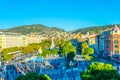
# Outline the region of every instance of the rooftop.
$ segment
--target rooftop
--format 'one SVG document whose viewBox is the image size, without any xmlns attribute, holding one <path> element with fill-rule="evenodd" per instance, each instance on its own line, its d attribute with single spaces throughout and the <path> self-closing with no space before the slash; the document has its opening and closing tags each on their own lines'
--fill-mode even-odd
<svg viewBox="0 0 120 80">
<path fill-rule="evenodd" d="M 116 24 L 113 28 L 113 30 L 119 30 L 119 28 Z"/>
</svg>

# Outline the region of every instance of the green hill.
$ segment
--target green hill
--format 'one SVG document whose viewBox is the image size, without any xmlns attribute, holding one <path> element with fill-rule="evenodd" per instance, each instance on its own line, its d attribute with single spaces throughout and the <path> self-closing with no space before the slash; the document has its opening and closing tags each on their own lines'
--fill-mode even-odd
<svg viewBox="0 0 120 80">
<path fill-rule="evenodd" d="M 82 28 L 75 30 L 71 31 L 71 33 L 81 33 L 86 34 L 88 32 L 92 34 L 93 33 L 100 33 L 100 32 L 105 30 L 110 29 L 115 26 L 114 23 L 113 25 L 109 25 L 101 26 L 96 26 L 84 28 Z M 120 24 L 117 24 L 118 27 L 120 27 Z"/>
<path fill-rule="evenodd" d="M 20 26 L 8 29 L 7 29 L 3 31 L 8 31 L 17 33 L 26 34 L 34 33 L 41 34 L 52 34 L 56 32 L 67 32 L 65 30 L 60 28 L 54 27 L 49 27 L 44 25 L 38 24 L 34 24 L 32 25 L 28 25 Z"/>
<path fill-rule="evenodd" d="M 24 34 L 28 34 L 32 33 L 41 34 L 48 35 L 48 36 L 52 34 L 57 34 L 55 33 L 59 34 L 60 31 L 60 33 L 63 32 L 68 32 L 63 29 L 55 27 L 50 27 L 40 24 L 34 24 L 32 25 L 25 25 L 12 28 L 4 30 L 2 31 L 8 31 L 18 33 Z M 99 32 L 103 31 L 107 29 L 110 29 L 115 25 L 113 24 L 109 25 L 99 26 L 94 26 L 90 27 L 82 28 L 71 31 L 69 32 L 72 33 L 79 33 L 86 34 L 88 32 L 92 34 L 93 33 L 101 33 Z M 116 24 L 119 26 L 120 28 L 120 24 Z"/>
</svg>

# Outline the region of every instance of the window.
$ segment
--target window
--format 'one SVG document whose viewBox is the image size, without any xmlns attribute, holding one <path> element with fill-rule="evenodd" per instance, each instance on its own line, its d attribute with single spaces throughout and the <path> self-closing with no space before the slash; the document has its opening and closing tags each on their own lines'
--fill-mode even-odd
<svg viewBox="0 0 120 80">
<path fill-rule="evenodd" d="M 113 36 L 114 38 L 118 38 L 118 36 Z"/>
<path fill-rule="evenodd" d="M 117 33 L 117 30 L 115 30 L 115 33 Z"/>
<path fill-rule="evenodd" d="M 108 39 L 109 39 L 109 35 L 106 35 L 105 38 Z"/>
<path fill-rule="evenodd" d="M 117 54 L 120 52 L 117 50 L 115 50 L 114 53 Z"/>
<path fill-rule="evenodd" d="M 118 44 L 118 40 L 116 40 L 115 39 L 114 44 Z"/>
<path fill-rule="evenodd" d="M 113 46 L 116 48 L 118 48 L 118 45 Z"/>
</svg>

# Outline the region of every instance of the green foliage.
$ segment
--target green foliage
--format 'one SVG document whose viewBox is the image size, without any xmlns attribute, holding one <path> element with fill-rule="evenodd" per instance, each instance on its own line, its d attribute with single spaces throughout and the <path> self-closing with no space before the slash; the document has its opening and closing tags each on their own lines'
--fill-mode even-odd
<svg viewBox="0 0 120 80">
<path fill-rule="evenodd" d="M 55 54 L 58 55 L 58 51 L 60 50 L 56 49 L 50 50 L 50 49 L 43 50 L 43 53 L 40 55 L 44 57 L 44 58 L 48 56 L 55 55 Z"/>
<path fill-rule="evenodd" d="M 51 80 L 49 76 L 45 74 L 41 74 L 40 76 L 40 80 Z"/>
<path fill-rule="evenodd" d="M 94 49 L 89 47 L 87 42 L 81 42 L 83 43 L 79 43 L 78 46 L 79 50 L 80 50 L 82 55 L 86 60 L 90 60 L 90 54 L 93 54 L 94 53 Z"/>
<path fill-rule="evenodd" d="M 71 41 L 64 41 L 64 43 L 63 41 L 61 45 L 62 47 L 62 55 L 65 56 L 69 53 L 72 52 L 76 53 L 76 48 L 72 45 Z"/>
<path fill-rule="evenodd" d="M 94 62 L 94 61 L 98 61 L 99 60 L 95 57 L 91 56 L 89 56 L 90 60 Z"/>
<path fill-rule="evenodd" d="M 4 59 L 7 60 L 11 60 L 12 59 L 12 55 L 10 55 L 7 53 L 18 51 L 19 50 L 18 47 L 12 47 L 10 48 L 2 49 L 2 54 L 4 54 Z"/>
<path fill-rule="evenodd" d="M 34 53 L 32 52 L 37 52 L 40 47 L 43 49 L 41 50 L 49 49 L 50 45 L 51 45 L 51 41 L 49 40 L 43 40 L 41 44 L 35 43 L 27 45 L 29 46 L 24 47 L 20 46 L 22 47 L 14 47 L 3 49 L 2 52 L 4 55 L 5 60 L 10 60 L 14 57 L 13 56 L 8 54 L 8 53 L 17 51 L 21 51 L 23 55 L 30 54 Z"/>
<path fill-rule="evenodd" d="M 73 61 L 75 56 L 75 53 L 73 52 L 71 52 L 67 54 L 67 61 Z"/>
<path fill-rule="evenodd" d="M 37 73 L 33 72 L 31 72 L 27 73 L 25 76 L 21 76 L 17 77 L 17 79 L 15 80 L 51 80 L 49 76 L 45 74 L 41 74 L 40 77 Z"/>
<path fill-rule="evenodd" d="M 82 45 L 81 47 L 82 43 L 83 42 L 79 42 L 77 45 L 77 50 L 81 55 L 82 51 Z"/>
<path fill-rule="evenodd" d="M 51 40 L 43 40 L 41 44 L 40 45 L 42 49 L 42 50 L 47 49 L 49 49 L 51 45 Z"/>
<path fill-rule="evenodd" d="M 27 34 L 33 33 L 37 33 L 43 35 L 41 34 L 46 34 L 47 35 L 55 33 L 56 31 L 59 32 L 65 32 L 65 30 L 60 28 L 54 27 L 51 28 L 41 24 L 34 24 L 32 25 L 27 25 L 15 27 L 10 29 L 6 30 L 7 31 L 18 33 Z"/>
<path fill-rule="evenodd" d="M 32 72 L 27 73 L 25 76 L 21 76 L 17 77 L 17 79 L 15 80 L 40 80 L 40 76 L 36 73 Z"/>
<path fill-rule="evenodd" d="M 59 45 L 57 46 L 58 47 L 52 50 L 49 50 L 51 44 L 51 40 L 43 40 L 42 43 L 38 43 L 40 44 L 36 43 L 30 44 L 28 46 L 24 47 L 15 47 L 3 49 L 3 52 L 5 60 L 10 60 L 14 57 L 12 55 L 8 55 L 8 53 L 17 51 L 21 51 L 23 55 L 30 54 L 34 53 L 32 52 L 37 52 L 41 46 L 41 48 L 43 53 L 40 55 L 39 56 L 47 57 L 45 56 L 49 55 L 47 56 L 54 55 L 58 55 L 62 53 L 62 55 L 65 55 L 63 56 L 68 55 L 66 54 L 72 52 L 76 53 L 76 49 L 72 44 L 70 41 L 65 41 L 61 40 L 57 41 L 59 42 Z M 60 49 L 61 47 L 61 52 L 59 51 Z"/>
<path fill-rule="evenodd" d="M 84 51 L 83 55 L 87 55 L 92 54 L 94 53 L 94 49 L 92 48 L 85 48 Z"/>
<path fill-rule="evenodd" d="M 87 71 L 81 73 L 81 76 L 82 80 L 120 80 L 120 76 L 117 71 L 111 64 L 97 63 L 92 63 L 89 67 Z"/>
<path fill-rule="evenodd" d="M 48 27 L 44 25 L 40 24 L 35 24 L 31 25 L 25 25 L 16 27 L 6 30 L 5 31 L 15 32 L 25 34 L 33 33 L 46 34 L 47 35 L 55 33 L 56 31 L 59 32 L 67 32 L 65 30 L 60 28 L 54 27 Z M 90 34 L 97 33 L 99 34 L 100 32 L 113 27 L 114 25 L 115 24 L 111 25 L 99 26 L 95 26 L 84 28 L 78 29 L 71 32 L 74 33 L 79 33 L 86 34 L 88 31 Z M 116 24 L 119 26 L 120 26 L 120 24 Z M 1 30 L 3 31 L 5 30 Z"/>
<path fill-rule="evenodd" d="M 4 55 L 5 60 L 10 60 L 14 57 L 13 56 L 8 54 L 8 53 L 18 51 L 20 51 L 24 54 L 22 55 L 29 54 L 35 52 L 39 49 L 40 45 L 38 44 L 31 44 L 25 47 L 14 47 L 3 49 L 2 52 Z"/>
<path fill-rule="evenodd" d="M 81 46 L 82 52 L 83 54 L 85 50 L 84 49 L 89 47 L 87 43 L 88 42 L 83 42 Z"/>
<path fill-rule="evenodd" d="M 113 25 L 109 25 L 101 26 L 96 26 L 84 28 L 78 29 L 71 32 L 74 33 L 79 33 L 86 34 L 88 32 L 91 34 L 97 33 L 98 35 L 101 31 L 105 31 L 104 30 L 112 28 L 114 25 L 113 23 Z M 117 25 L 120 26 L 120 24 Z"/>
</svg>

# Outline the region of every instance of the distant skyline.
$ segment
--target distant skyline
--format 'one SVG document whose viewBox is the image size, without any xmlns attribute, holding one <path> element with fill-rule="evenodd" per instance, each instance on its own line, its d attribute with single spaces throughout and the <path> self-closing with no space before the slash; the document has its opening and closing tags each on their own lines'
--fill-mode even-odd
<svg viewBox="0 0 120 80">
<path fill-rule="evenodd" d="M 51 27 L 57 27 L 62 28 L 68 31 L 69 31 L 85 27 L 96 26 L 112 24 L 120 24 L 120 9 L 120 0 L 0 0 L 0 29 L 5 29 L 23 25 L 40 24 L 42 24 Z"/>
</svg>

